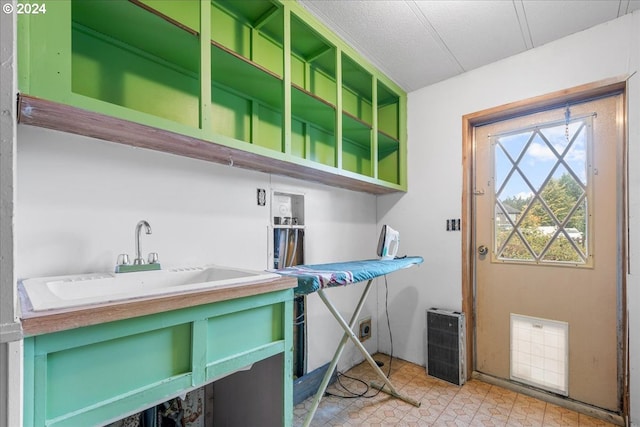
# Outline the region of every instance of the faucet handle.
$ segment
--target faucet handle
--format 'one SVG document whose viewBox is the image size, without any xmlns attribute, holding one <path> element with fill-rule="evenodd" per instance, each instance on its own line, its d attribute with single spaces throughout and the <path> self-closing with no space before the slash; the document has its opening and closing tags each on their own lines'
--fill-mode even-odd
<svg viewBox="0 0 640 427">
<path fill-rule="evenodd" d="M 158 253 L 154 252 L 150 252 L 148 256 L 148 263 L 150 264 L 154 264 L 158 263 Z"/>
<path fill-rule="evenodd" d="M 121 254 L 119 254 L 117 260 L 117 265 L 128 265 L 130 264 L 129 255 L 125 253 Z"/>
</svg>

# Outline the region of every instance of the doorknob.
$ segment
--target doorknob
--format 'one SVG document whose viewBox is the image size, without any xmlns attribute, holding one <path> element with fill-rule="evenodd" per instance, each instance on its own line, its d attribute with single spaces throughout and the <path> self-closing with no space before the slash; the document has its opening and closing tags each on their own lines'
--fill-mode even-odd
<svg viewBox="0 0 640 427">
<path fill-rule="evenodd" d="M 478 248 L 478 254 L 482 256 L 487 255 L 488 251 L 488 248 L 484 245 L 480 245 Z"/>
</svg>

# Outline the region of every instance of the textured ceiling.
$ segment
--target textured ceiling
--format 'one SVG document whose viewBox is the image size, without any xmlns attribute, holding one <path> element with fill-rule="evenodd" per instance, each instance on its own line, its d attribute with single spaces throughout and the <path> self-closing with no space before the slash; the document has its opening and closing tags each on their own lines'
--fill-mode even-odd
<svg viewBox="0 0 640 427">
<path fill-rule="evenodd" d="M 297 0 L 322 22 L 338 34 L 406 91 L 412 91 L 484 65 L 513 55 L 624 15 L 640 8 L 640 0 L 346 0 Z"/>
</svg>

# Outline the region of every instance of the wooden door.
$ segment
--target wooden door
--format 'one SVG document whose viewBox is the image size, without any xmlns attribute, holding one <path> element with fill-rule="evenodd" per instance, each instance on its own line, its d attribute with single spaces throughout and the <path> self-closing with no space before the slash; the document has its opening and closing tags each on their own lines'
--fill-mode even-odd
<svg viewBox="0 0 640 427">
<path fill-rule="evenodd" d="M 594 406 L 616 411 L 621 407 L 619 312 L 621 257 L 619 250 L 621 235 L 619 226 L 621 145 L 619 122 L 622 95 L 618 95 L 491 124 L 475 128 L 475 210 L 474 227 L 477 246 L 475 255 L 476 341 L 475 369 L 482 373 L 548 390 Z"/>
</svg>

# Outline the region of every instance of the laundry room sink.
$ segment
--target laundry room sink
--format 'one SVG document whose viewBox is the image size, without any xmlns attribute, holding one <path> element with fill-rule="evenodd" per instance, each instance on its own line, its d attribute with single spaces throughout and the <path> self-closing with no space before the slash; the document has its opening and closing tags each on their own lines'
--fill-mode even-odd
<svg viewBox="0 0 640 427">
<path fill-rule="evenodd" d="M 112 273 L 97 273 L 61 276 L 26 279 L 19 282 L 19 289 L 28 299 L 32 311 L 43 311 L 114 302 L 137 298 L 144 298 L 171 294 L 188 293 L 210 289 L 235 287 L 250 283 L 270 281 L 280 278 L 278 274 L 265 272 L 209 265 L 202 267 L 179 268 L 157 271 L 147 271 L 122 274 Z"/>
</svg>

